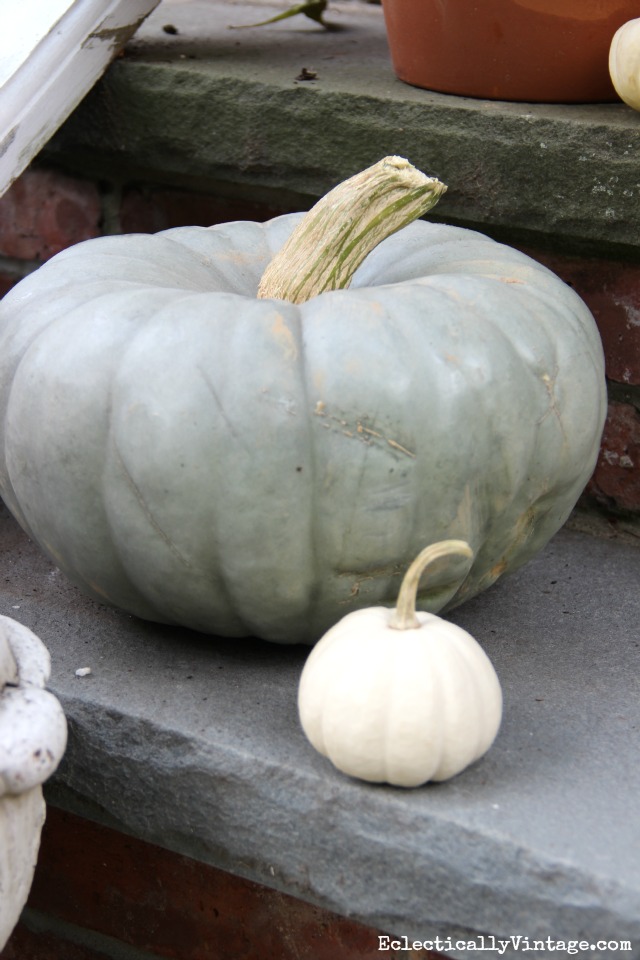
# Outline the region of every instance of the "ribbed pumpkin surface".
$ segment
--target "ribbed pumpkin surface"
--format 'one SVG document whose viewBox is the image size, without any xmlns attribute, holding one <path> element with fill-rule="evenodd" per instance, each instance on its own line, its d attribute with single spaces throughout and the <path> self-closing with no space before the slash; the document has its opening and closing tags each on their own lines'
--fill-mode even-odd
<svg viewBox="0 0 640 960">
<path fill-rule="evenodd" d="M 0 304 L 0 478 L 3 497 L 21 524 L 72 580 L 94 596 L 143 617 L 223 635 L 312 642 L 349 610 L 395 599 L 401 573 L 426 544 L 449 537 L 465 539 L 477 555 L 469 575 L 442 584 L 435 575 L 420 605 L 435 612 L 477 593 L 539 550 L 563 523 L 593 470 L 606 411 L 602 348 L 591 313 L 569 287 L 524 255 L 470 231 L 418 221 L 383 242 L 360 267 L 349 290 L 323 294 L 300 306 L 254 297 L 263 269 L 299 218 L 293 214 L 262 225 L 248 222 L 93 240 L 66 250 L 19 284 Z"/>
</svg>

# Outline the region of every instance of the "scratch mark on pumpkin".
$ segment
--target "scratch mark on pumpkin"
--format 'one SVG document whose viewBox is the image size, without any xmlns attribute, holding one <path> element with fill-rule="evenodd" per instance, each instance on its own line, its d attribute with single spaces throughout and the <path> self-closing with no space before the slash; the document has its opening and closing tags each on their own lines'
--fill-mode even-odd
<svg viewBox="0 0 640 960">
<path fill-rule="evenodd" d="M 116 456 L 124 477 L 132 492 L 145 517 L 149 523 L 169 549 L 172 554 L 187 568 L 192 567 L 190 562 L 164 530 L 154 516 L 147 503 L 142 492 L 131 474 L 117 445 L 114 440 L 113 445 Z"/>
<path fill-rule="evenodd" d="M 360 587 L 361 583 L 368 580 L 370 581 L 374 579 L 371 575 L 367 577 L 363 577 L 359 580 L 357 580 L 353 583 L 352 583 L 349 595 L 346 599 L 339 601 L 339 605 L 343 605 L 358 597 L 360 591 Z"/>
<path fill-rule="evenodd" d="M 352 530 L 355 518 L 359 510 L 359 506 L 361 501 L 361 491 L 364 483 L 367 467 L 367 462 L 369 454 L 369 449 L 366 449 L 360 463 L 360 467 L 355 491 L 351 499 L 352 508 L 347 521 L 344 526 L 343 532 L 341 556 L 344 556 L 352 537 Z"/>
<path fill-rule="evenodd" d="M 479 589 L 484 590 L 497 581 L 509 567 L 513 559 L 533 534 L 535 530 L 536 511 L 533 505 L 524 511 L 516 520 L 510 544 L 499 560 L 492 565 L 490 569 L 483 574 L 479 581 Z M 459 591 L 457 596 L 462 598 L 463 592 Z"/>
<path fill-rule="evenodd" d="M 386 442 L 394 449 L 404 454 L 413 459 L 416 459 L 416 454 L 395 441 L 386 437 Z"/>
<path fill-rule="evenodd" d="M 549 399 L 549 408 L 542 417 L 537 421 L 540 425 L 550 413 L 556 416 L 564 444 L 566 445 L 567 439 L 566 432 L 560 410 L 558 409 L 557 400 L 555 394 L 555 384 L 558 371 L 555 369 L 552 377 L 548 373 L 543 374 L 541 378 L 546 388 Z"/>
<path fill-rule="evenodd" d="M 338 431 L 345 437 L 358 440 L 367 446 L 387 444 L 395 451 L 416 460 L 416 454 L 401 444 L 378 431 L 364 425 L 360 420 L 356 420 L 355 428 L 350 425 L 348 420 L 327 412 L 324 401 L 317 401 L 313 414 L 323 419 L 322 426 L 327 429 Z M 380 440 L 380 444 L 374 442 Z"/>
<path fill-rule="evenodd" d="M 496 581 L 503 574 L 507 567 L 507 562 L 504 558 L 491 567 L 490 572 L 490 578 L 492 583 Z"/>
<path fill-rule="evenodd" d="M 383 435 L 380 433 L 364 426 L 360 423 L 358 423 L 357 428 L 358 433 L 367 435 L 369 437 L 375 437 L 380 439 L 384 439 Z"/>
<path fill-rule="evenodd" d="M 102 586 L 93 580 L 86 580 L 87 584 L 91 591 L 95 594 L 100 597 L 106 602 L 117 606 L 109 595 Z"/>
<path fill-rule="evenodd" d="M 297 414 L 295 402 L 292 398 L 285 396 L 275 396 L 271 394 L 268 388 L 261 389 L 261 395 L 264 400 L 274 405 L 291 416 L 296 416 Z"/>
<path fill-rule="evenodd" d="M 401 564 L 393 564 L 369 570 L 365 572 L 351 571 L 342 571 L 337 574 L 341 578 L 345 578 L 352 579 L 349 596 L 337 602 L 341 605 L 345 605 L 350 603 L 359 597 L 361 585 L 366 582 L 371 582 L 383 579 L 401 577 L 404 575 L 405 571 Z"/>
<path fill-rule="evenodd" d="M 207 388 L 210 393 L 219 412 L 226 426 L 228 431 L 233 438 L 235 442 L 239 444 L 246 453 L 250 452 L 242 437 L 241 437 L 227 413 L 214 385 L 203 368 L 199 366 L 196 368 L 202 377 Z"/>
</svg>

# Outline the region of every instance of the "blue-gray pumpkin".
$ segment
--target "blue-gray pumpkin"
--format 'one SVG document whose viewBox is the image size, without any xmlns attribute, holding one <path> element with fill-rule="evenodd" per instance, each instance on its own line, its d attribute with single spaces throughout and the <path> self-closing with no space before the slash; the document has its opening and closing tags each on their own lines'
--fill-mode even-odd
<svg viewBox="0 0 640 960">
<path fill-rule="evenodd" d="M 434 612 L 454 606 L 530 559 L 564 523 L 594 468 L 605 415 L 604 355 L 593 317 L 578 296 L 552 273 L 520 253 L 472 231 L 419 220 L 384 240 L 357 269 L 349 289 L 324 292 L 301 304 L 255 297 L 261 275 L 301 217 L 288 215 L 264 224 L 245 222 L 91 240 L 64 251 L 16 286 L 0 304 L 0 480 L 3 499 L 23 527 L 68 577 L 93 597 L 144 618 L 226 636 L 254 635 L 281 642 L 313 642 L 350 610 L 394 601 L 404 569 L 426 544 L 454 537 L 470 543 L 474 563 L 433 577 L 418 606 Z"/>
</svg>

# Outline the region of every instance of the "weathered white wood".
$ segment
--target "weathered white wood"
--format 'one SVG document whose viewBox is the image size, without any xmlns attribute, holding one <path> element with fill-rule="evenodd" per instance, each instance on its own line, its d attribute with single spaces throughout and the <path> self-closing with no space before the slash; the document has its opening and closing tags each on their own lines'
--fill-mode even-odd
<svg viewBox="0 0 640 960">
<path fill-rule="evenodd" d="M 0 0 L 0 22 L 2 29 L 0 36 L 0 86 L 4 85 L 21 64 L 25 62 L 31 53 L 67 11 L 72 4 L 71 0 L 20 0 L 19 4 L 12 0 Z"/>
<path fill-rule="evenodd" d="M 142 21 L 157 5 L 160 0 L 17 0 L 0 0 L 0 195 L 14 181 L 68 116 L 104 71 Z"/>
</svg>

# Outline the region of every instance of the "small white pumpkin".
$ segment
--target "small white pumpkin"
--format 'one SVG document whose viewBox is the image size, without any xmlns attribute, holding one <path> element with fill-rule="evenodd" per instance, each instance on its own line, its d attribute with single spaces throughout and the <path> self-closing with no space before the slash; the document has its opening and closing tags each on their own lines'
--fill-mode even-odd
<svg viewBox="0 0 640 960">
<path fill-rule="evenodd" d="M 623 101 L 636 110 L 640 110 L 640 18 L 628 21 L 617 30 L 614 36 L 610 47 L 609 62 L 609 71 L 615 90 Z"/>
<path fill-rule="evenodd" d="M 447 539 L 424 549 L 408 569 L 400 589 L 396 610 L 378 606 L 350 613 L 329 630 L 313 649 L 303 669 L 299 685 L 298 704 L 301 726 L 312 745 L 342 772 L 363 780 L 409 787 L 450 779 L 484 754 L 492 744 L 500 726 L 502 710 L 501 684 L 489 659 L 476 640 L 463 629 L 432 614 L 415 610 L 418 583 L 426 567 L 437 559 L 458 554 L 472 561 L 473 553 L 467 542 Z"/>
</svg>

